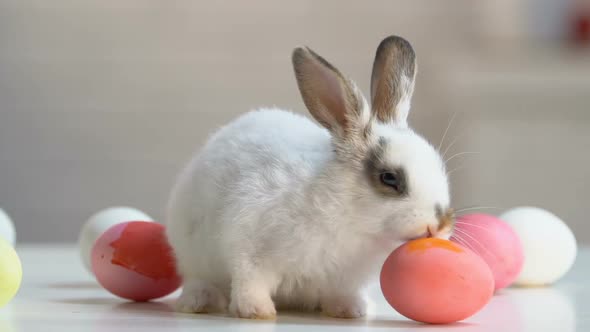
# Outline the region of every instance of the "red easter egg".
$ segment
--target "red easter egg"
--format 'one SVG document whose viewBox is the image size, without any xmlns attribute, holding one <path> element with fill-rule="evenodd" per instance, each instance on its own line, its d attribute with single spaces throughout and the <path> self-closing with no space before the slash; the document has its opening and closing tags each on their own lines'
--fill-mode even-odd
<svg viewBox="0 0 590 332">
<path fill-rule="evenodd" d="M 387 258 L 382 268 L 380 278 L 381 288 L 386 299 L 391 306 L 401 314 L 411 319 L 422 322 L 436 324 L 451 323 L 465 319 L 473 315 L 487 304 L 493 295 L 494 287 L 494 280 L 490 270 L 487 265 L 478 255 L 463 247 L 450 241 L 434 238 L 426 238 L 408 242 L 397 249 Z"/>
<path fill-rule="evenodd" d="M 483 214 L 468 214 L 458 218 L 455 225 L 454 234 L 451 238 L 452 241 L 468 247 L 480 256 L 488 265 L 494 276 L 496 290 L 506 287 L 515 281 L 519 274 L 524 264 L 524 257 L 523 248 L 519 237 L 509 224 L 491 215 Z"/>
<path fill-rule="evenodd" d="M 133 221 L 115 225 L 110 228 L 97 239 L 93 247 L 91 257 L 93 271 L 99 283 L 110 292 L 120 297 L 136 301 L 146 301 L 168 295 L 178 289 L 181 283 L 181 279 L 177 274 L 173 252 L 166 239 L 164 226 L 158 223 L 137 221 Z"/>
</svg>

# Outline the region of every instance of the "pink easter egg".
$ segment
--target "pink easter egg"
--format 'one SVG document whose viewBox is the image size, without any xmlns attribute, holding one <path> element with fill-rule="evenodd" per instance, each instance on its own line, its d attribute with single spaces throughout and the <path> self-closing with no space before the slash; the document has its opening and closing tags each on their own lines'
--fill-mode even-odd
<svg viewBox="0 0 590 332">
<path fill-rule="evenodd" d="M 494 281 L 490 270 L 484 261 L 475 253 L 451 241 L 434 238 L 426 238 L 408 242 L 397 249 L 387 258 L 382 268 L 380 276 L 381 289 L 388 303 L 401 314 L 411 319 L 422 322 L 436 324 L 451 323 L 465 319 L 473 315 L 486 305 L 492 297 L 494 288 Z"/>
<path fill-rule="evenodd" d="M 177 273 L 172 249 L 167 242 L 164 231 L 164 226 L 153 222 L 132 221 L 115 225 L 110 228 L 97 239 L 93 247 L 91 255 L 92 269 L 99 283 L 110 292 L 120 297 L 136 301 L 146 301 L 168 295 L 180 287 L 181 280 Z"/>
<path fill-rule="evenodd" d="M 469 214 L 457 218 L 453 235 L 451 240 L 461 244 L 469 248 L 478 254 L 488 265 L 494 276 L 496 290 L 506 287 L 515 281 L 523 266 L 524 260 L 523 248 L 520 239 L 511 226 L 499 219 L 493 216 L 485 214 Z"/>
</svg>

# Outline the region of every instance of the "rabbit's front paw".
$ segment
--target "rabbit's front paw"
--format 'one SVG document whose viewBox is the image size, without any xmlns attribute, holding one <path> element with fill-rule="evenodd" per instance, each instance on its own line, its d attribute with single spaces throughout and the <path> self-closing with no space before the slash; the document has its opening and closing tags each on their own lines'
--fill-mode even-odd
<svg viewBox="0 0 590 332">
<path fill-rule="evenodd" d="M 185 282 L 182 293 L 176 303 L 176 309 L 178 312 L 191 313 L 198 313 L 221 312 L 225 311 L 227 308 L 227 301 L 225 297 L 218 288 L 212 285 L 203 281 L 195 281 Z"/>
<path fill-rule="evenodd" d="M 258 292 L 250 290 L 233 292 L 231 302 L 229 308 L 230 313 L 236 317 L 254 319 L 272 319 L 276 317 L 276 310 L 273 302 L 270 296 L 267 292 Z"/>
<path fill-rule="evenodd" d="M 362 317 L 366 315 L 366 302 L 361 296 L 355 295 L 342 295 L 338 296 L 332 296 L 322 299 L 322 310 L 326 315 L 337 318 L 357 318 Z"/>
</svg>

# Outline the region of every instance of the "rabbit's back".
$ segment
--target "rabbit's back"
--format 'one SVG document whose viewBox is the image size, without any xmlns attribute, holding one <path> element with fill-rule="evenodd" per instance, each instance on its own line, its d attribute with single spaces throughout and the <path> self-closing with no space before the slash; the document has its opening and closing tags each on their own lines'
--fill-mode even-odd
<svg viewBox="0 0 590 332">
<path fill-rule="evenodd" d="M 293 191 L 293 187 L 305 183 L 305 179 L 313 175 L 331 156 L 330 136 L 326 130 L 318 126 L 306 117 L 289 112 L 275 109 L 265 109 L 247 113 L 224 127 L 214 134 L 195 160 L 190 171 L 193 175 L 211 183 L 214 187 L 209 189 L 206 193 L 218 192 L 217 200 L 226 204 L 231 204 L 232 200 L 247 195 L 251 197 L 264 196 L 271 199 L 281 191 Z M 198 184 L 192 180 L 193 185 Z"/>
<path fill-rule="evenodd" d="M 221 129 L 213 136 L 203 150 L 201 158 L 207 162 L 218 161 L 217 166 L 226 166 L 231 168 L 231 174 L 225 174 L 235 178 L 236 174 L 246 175 L 250 172 L 260 173 L 261 169 L 281 171 L 289 171 L 284 168 L 312 168 L 318 162 L 327 157 L 325 153 L 330 151 L 330 136 L 326 130 L 318 126 L 304 116 L 281 110 L 266 109 L 247 113 Z"/>
</svg>

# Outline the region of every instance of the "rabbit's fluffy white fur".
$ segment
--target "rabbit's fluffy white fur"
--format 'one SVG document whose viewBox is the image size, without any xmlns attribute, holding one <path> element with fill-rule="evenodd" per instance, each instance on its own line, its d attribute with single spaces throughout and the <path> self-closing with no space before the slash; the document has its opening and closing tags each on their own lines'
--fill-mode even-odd
<svg viewBox="0 0 590 332">
<path fill-rule="evenodd" d="M 309 49 L 297 49 L 294 54 L 294 63 L 301 92 L 312 115 L 328 129 L 322 128 L 304 116 L 276 109 L 263 109 L 245 114 L 216 132 L 180 175 L 170 198 L 167 219 L 167 235 L 175 253 L 184 282 L 183 292 L 176 306 L 182 312 L 230 311 L 235 316 L 250 318 L 269 318 L 276 314 L 275 308 L 321 309 L 327 314 L 338 317 L 358 317 L 365 314 L 363 290 L 371 276 L 376 276 L 385 257 L 402 241 L 427 235 L 449 237 L 451 226 L 442 222 L 450 203 L 444 164 L 435 148 L 405 125 L 415 74 L 406 67 L 396 82 L 409 81 L 394 100 L 388 117 L 371 108 L 353 84 Z M 370 161 L 403 170 L 404 187 L 389 188 L 372 177 Z M 407 45 L 398 37 L 390 37 L 389 53 Z M 332 81 L 324 92 L 315 84 L 323 79 Z M 346 101 L 334 107 L 334 98 Z M 395 70 L 384 65 L 383 70 Z"/>
</svg>

